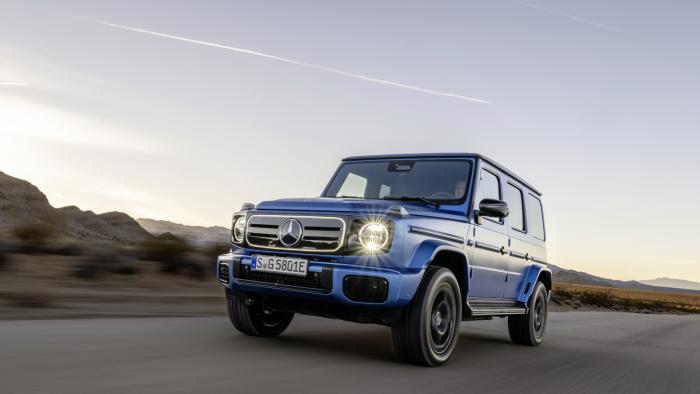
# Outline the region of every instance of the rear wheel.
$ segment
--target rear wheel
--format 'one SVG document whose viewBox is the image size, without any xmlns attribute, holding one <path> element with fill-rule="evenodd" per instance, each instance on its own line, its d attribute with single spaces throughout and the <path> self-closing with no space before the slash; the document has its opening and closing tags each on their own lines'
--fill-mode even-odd
<svg viewBox="0 0 700 394">
<path fill-rule="evenodd" d="M 508 327 L 510 337 L 513 343 L 528 346 L 536 346 L 543 342 L 546 327 L 547 315 L 547 292 L 546 288 L 542 282 L 537 283 L 528 303 L 529 311 L 527 315 L 514 315 L 508 317 Z"/>
<path fill-rule="evenodd" d="M 448 361 L 452 354 L 458 339 L 461 319 L 461 297 L 458 283 L 452 272 L 445 268 L 432 266 L 427 268 L 420 286 L 412 302 L 402 310 L 399 321 L 392 327 L 392 335 L 395 351 L 403 360 L 420 365 L 431 366 L 438 366 Z"/>
<path fill-rule="evenodd" d="M 266 337 L 276 336 L 284 332 L 291 322 L 294 314 L 288 312 L 276 311 L 265 309 L 263 304 L 257 303 L 253 303 L 247 302 L 247 297 L 240 295 L 231 295 L 227 300 L 227 308 L 229 319 L 237 330 L 247 335 L 253 336 Z"/>
</svg>

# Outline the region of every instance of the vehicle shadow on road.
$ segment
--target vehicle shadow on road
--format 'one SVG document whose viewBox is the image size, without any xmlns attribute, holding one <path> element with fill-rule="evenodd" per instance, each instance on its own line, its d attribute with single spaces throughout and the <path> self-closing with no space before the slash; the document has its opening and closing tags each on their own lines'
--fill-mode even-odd
<svg viewBox="0 0 700 394">
<path fill-rule="evenodd" d="M 272 352 L 282 351 L 286 354 L 297 352 L 303 353 L 307 356 L 311 353 L 329 355 L 336 355 L 344 358 L 351 357 L 357 359 L 402 363 L 400 359 L 394 354 L 390 327 L 358 327 L 358 329 L 328 330 L 312 330 L 306 329 L 300 332 L 288 332 L 278 337 L 267 339 L 263 342 L 269 345 Z M 496 333 L 466 332 L 462 330 L 455 352 L 456 359 L 476 351 L 496 351 L 501 348 L 512 346 L 506 335 L 500 335 Z"/>
<path fill-rule="evenodd" d="M 377 330 L 348 330 L 328 332 L 316 332 L 306 331 L 302 333 L 287 333 L 274 339 L 275 347 L 279 348 L 284 347 L 284 351 L 298 350 L 306 354 L 310 352 L 342 355 L 344 357 L 350 356 L 358 358 L 379 360 L 384 362 L 398 360 L 394 354 L 392 346 L 390 329 L 377 326 Z"/>
</svg>

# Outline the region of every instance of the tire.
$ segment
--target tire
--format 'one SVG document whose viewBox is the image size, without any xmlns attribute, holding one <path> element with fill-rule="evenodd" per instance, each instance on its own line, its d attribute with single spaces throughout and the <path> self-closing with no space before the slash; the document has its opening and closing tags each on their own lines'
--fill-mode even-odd
<svg viewBox="0 0 700 394">
<path fill-rule="evenodd" d="M 273 311 L 267 311 L 259 304 L 248 305 L 245 296 L 233 295 L 227 299 L 227 310 L 230 321 L 237 330 L 246 335 L 261 337 L 270 337 L 279 335 L 286 330 L 293 318 L 294 314 L 285 312 Z"/>
<path fill-rule="evenodd" d="M 548 313 L 548 306 L 547 301 L 548 297 L 546 288 L 542 282 L 537 283 L 528 303 L 529 311 L 527 315 L 514 315 L 508 317 L 508 328 L 510 337 L 513 343 L 528 346 L 537 346 L 542 343 L 544 338 Z"/>
<path fill-rule="evenodd" d="M 404 361 L 420 365 L 433 367 L 446 363 L 452 355 L 458 339 L 461 320 L 462 302 L 458 283 L 453 273 L 444 267 L 429 266 L 426 270 L 420 286 L 413 300 L 401 311 L 399 320 L 392 327 L 392 336 L 395 352 Z"/>
</svg>

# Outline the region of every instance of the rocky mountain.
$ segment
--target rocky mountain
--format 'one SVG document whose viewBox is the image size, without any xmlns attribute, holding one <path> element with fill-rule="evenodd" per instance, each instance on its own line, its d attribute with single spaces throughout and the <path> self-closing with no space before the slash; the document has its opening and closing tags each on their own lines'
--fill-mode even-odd
<svg viewBox="0 0 700 394">
<path fill-rule="evenodd" d="M 137 221 L 141 226 L 153 235 L 158 236 L 165 233 L 169 233 L 187 241 L 195 245 L 201 245 L 217 243 L 221 244 L 230 242 L 230 230 L 226 228 L 218 226 L 208 227 L 184 225 L 163 220 L 158 220 L 143 218 L 137 219 Z"/>
<path fill-rule="evenodd" d="M 49 223 L 52 224 L 61 222 L 61 217 L 49 203 L 45 195 L 38 190 L 35 186 L 26 181 L 16 178 L 10 176 L 0 172 L 0 231 L 5 232 L 12 229 L 18 225 L 37 225 Z"/>
<path fill-rule="evenodd" d="M 675 293 L 696 293 L 700 294 L 700 289 L 693 289 L 681 288 L 664 285 L 652 285 L 636 281 L 627 281 L 617 280 L 600 277 L 583 272 L 574 270 L 566 269 L 550 264 L 549 267 L 552 271 L 554 283 L 555 282 L 610 287 L 652 291 L 668 292 Z"/>
<path fill-rule="evenodd" d="M 671 288 L 686 289 L 695 290 L 700 291 L 700 283 L 688 280 L 668 278 L 663 277 L 659 278 L 647 280 L 641 280 L 640 282 L 647 285 L 654 286 L 658 286 Z"/>
<path fill-rule="evenodd" d="M 9 237 L 17 228 L 42 227 L 51 232 L 55 238 L 65 239 L 112 242 L 127 244 L 134 244 L 152 238 L 151 234 L 144 229 L 132 218 L 126 214 L 119 212 L 112 212 L 97 214 L 91 211 L 84 211 L 74 206 L 55 208 L 51 206 L 46 197 L 37 187 L 28 182 L 0 172 L 0 237 Z"/>
</svg>

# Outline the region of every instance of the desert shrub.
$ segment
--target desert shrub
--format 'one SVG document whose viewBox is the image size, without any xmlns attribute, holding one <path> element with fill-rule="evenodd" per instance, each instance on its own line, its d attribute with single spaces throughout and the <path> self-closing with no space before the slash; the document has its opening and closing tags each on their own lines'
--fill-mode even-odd
<svg viewBox="0 0 700 394">
<path fill-rule="evenodd" d="M 12 306 L 23 308 L 45 308 L 53 306 L 52 298 L 48 294 L 38 291 L 23 291 L 21 292 L 0 294 L 0 298 L 3 298 L 9 302 Z"/>
<path fill-rule="evenodd" d="M 585 304 L 597 306 L 605 308 L 610 308 L 614 306 L 619 304 L 612 295 L 608 289 L 607 291 L 586 291 L 582 292 L 580 296 L 581 302 Z"/>
<path fill-rule="evenodd" d="M 17 251 L 21 253 L 32 254 L 45 252 L 48 242 L 54 234 L 53 230 L 50 226 L 43 224 L 32 224 L 15 227 L 12 231 L 12 235 L 20 242 L 17 246 Z"/>
<path fill-rule="evenodd" d="M 194 262 L 190 262 L 187 266 L 185 270 L 185 274 L 190 277 L 196 279 L 205 279 L 207 271 L 204 266 L 198 263 Z"/>
<path fill-rule="evenodd" d="M 161 262 L 180 259 L 185 255 L 193 250 L 191 246 L 185 241 L 173 236 L 164 237 L 160 237 L 145 241 L 141 243 L 137 246 L 137 251 L 140 259 Z"/>
<path fill-rule="evenodd" d="M 182 275 L 196 279 L 202 279 L 206 277 L 207 269 L 196 260 L 203 252 L 194 248 L 185 241 L 169 233 L 165 233 L 155 238 L 139 244 L 135 250 L 139 259 L 144 260 L 157 262 L 161 273 L 173 275 Z M 226 247 L 223 248 L 225 253 Z"/>
<path fill-rule="evenodd" d="M 93 262 L 81 262 L 76 265 L 72 268 L 73 276 L 74 276 L 80 279 L 95 279 L 102 275 L 106 271 L 104 266 Z"/>
<path fill-rule="evenodd" d="M 134 275 L 140 272 L 139 266 L 135 265 L 132 258 L 124 253 L 124 249 L 107 246 L 103 246 L 90 252 L 84 260 L 74 265 L 72 270 L 73 276 L 82 279 L 96 279 L 106 274 L 129 275 Z"/>
<path fill-rule="evenodd" d="M 45 252 L 56 255 L 69 256 L 77 256 L 85 254 L 86 252 L 84 247 L 76 243 L 59 243 L 47 245 L 43 248 Z"/>
<path fill-rule="evenodd" d="M 139 273 L 140 271 L 139 267 L 133 264 L 125 263 L 109 264 L 103 264 L 87 261 L 86 262 L 82 262 L 75 265 L 72 270 L 74 276 L 80 279 L 92 280 L 100 278 L 106 274 L 129 275 L 134 275 Z"/>
<path fill-rule="evenodd" d="M 208 256 L 213 259 L 214 259 L 219 255 L 228 253 L 232 246 L 228 243 L 210 243 L 203 247 L 201 251 L 204 255 Z"/>
<path fill-rule="evenodd" d="M 14 228 L 12 232 L 14 236 L 18 239 L 23 242 L 44 243 L 53 236 L 53 230 L 50 226 L 42 224 L 33 224 L 29 225 L 24 225 Z"/>
<path fill-rule="evenodd" d="M 135 275 L 139 273 L 141 269 L 137 266 L 133 264 L 124 263 L 120 263 L 113 266 L 111 272 L 115 274 L 122 275 Z"/>
<path fill-rule="evenodd" d="M 117 264 L 125 260 L 120 249 L 109 246 L 104 246 L 100 248 L 93 250 L 88 254 L 87 259 L 90 262 L 107 266 L 113 264 Z"/>
<path fill-rule="evenodd" d="M 154 239 L 141 243 L 138 247 L 140 259 L 158 262 L 160 272 L 173 275 L 184 275 L 193 278 L 200 279 L 205 277 L 206 269 L 192 258 L 192 255 L 198 255 L 197 251 L 185 241 L 170 234 L 166 233 Z"/>
<path fill-rule="evenodd" d="M 162 273 L 176 275 L 184 275 L 196 279 L 203 279 L 206 275 L 206 269 L 200 264 L 192 260 L 185 258 L 169 260 L 160 262 L 160 270 Z"/>
</svg>

